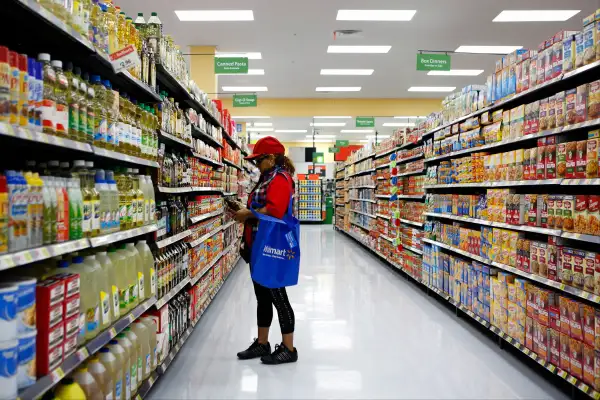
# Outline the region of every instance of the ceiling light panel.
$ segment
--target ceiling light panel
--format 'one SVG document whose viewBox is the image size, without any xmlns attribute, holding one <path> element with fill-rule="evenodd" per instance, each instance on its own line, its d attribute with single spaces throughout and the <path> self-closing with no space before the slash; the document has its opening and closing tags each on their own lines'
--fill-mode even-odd
<svg viewBox="0 0 600 400">
<path fill-rule="evenodd" d="M 316 90 L 318 92 L 357 92 L 361 90 L 363 88 L 359 87 L 317 87 Z"/>
<path fill-rule="evenodd" d="M 337 17 L 337 21 L 410 21 L 416 13 L 416 10 L 338 10 Z"/>
<path fill-rule="evenodd" d="M 345 46 L 329 45 L 327 52 L 330 53 L 372 53 L 370 54 L 379 53 L 387 53 L 391 50 L 391 46 L 385 46 L 387 45 L 381 46 Z"/>
<path fill-rule="evenodd" d="M 454 51 L 457 53 L 487 54 L 508 54 L 518 49 L 522 49 L 522 46 L 511 45 L 509 46 L 485 46 L 481 45 L 479 46 L 461 45 Z"/>
<path fill-rule="evenodd" d="M 310 126 L 317 127 L 341 127 L 346 125 L 346 123 L 344 122 L 338 122 L 332 123 L 326 122 L 328 123 L 310 123 Z"/>
<path fill-rule="evenodd" d="M 344 133 L 372 133 L 375 131 L 373 130 L 342 130 L 339 132 Z"/>
<path fill-rule="evenodd" d="M 262 54 L 259 52 L 217 52 L 216 54 L 215 52 L 215 57 L 245 57 L 252 60 L 262 59 Z"/>
<path fill-rule="evenodd" d="M 413 92 L 450 92 L 456 89 L 456 87 L 417 87 L 413 86 L 408 89 L 408 91 Z"/>
<path fill-rule="evenodd" d="M 275 129 L 271 128 L 255 127 L 247 127 L 246 131 L 253 132 L 257 132 L 255 131 L 262 132 L 271 132 Z"/>
<path fill-rule="evenodd" d="M 337 136 L 335 135 L 327 135 L 315 134 L 315 138 L 321 139 L 330 138 L 334 138 Z M 314 136 L 310 135 L 306 135 L 307 138 L 311 138 Z"/>
<path fill-rule="evenodd" d="M 477 76 L 484 72 L 484 70 L 480 69 L 455 69 L 457 70 L 443 71 L 430 71 L 429 70 L 428 75 L 435 76 Z"/>
<path fill-rule="evenodd" d="M 567 21 L 582 10 L 504 10 L 493 19 L 493 22 L 544 22 Z"/>
<path fill-rule="evenodd" d="M 230 117 L 236 120 L 257 119 L 269 119 L 272 117 L 268 116 L 234 116 Z"/>
<path fill-rule="evenodd" d="M 265 92 L 269 89 L 265 86 L 224 86 L 221 88 L 225 91 L 240 92 Z"/>
<path fill-rule="evenodd" d="M 298 129 L 283 129 L 279 130 L 279 129 L 274 131 L 277 133 L 306 133 L 307 131 L 308 130 Z"/>
<path fill-rule="evenodd" d="M 353 117 L 349 116 L 315 116 L 312 118 L 317 119 L 349 119 Z"/>
<path fill-rule="evenodd" d="M 417 124 L 413 123 L 384 123 L 383 126 L 386 127 L 413 127 Z"/>
<path fill-rule="evenodd" d="M 323 75 L 327 75 L 348 76 L 353 76 L 372 75 L 375 69 L 321 69 L 320 74 Z"/>
<path fill-rule="evenodd" d="M 221 22 L 230 21 L 254 21 L 253 10 L 176 10 L 175 13 L 181 22 L 197 21 L 208 22 L 223 21 Z"/>
</svg>

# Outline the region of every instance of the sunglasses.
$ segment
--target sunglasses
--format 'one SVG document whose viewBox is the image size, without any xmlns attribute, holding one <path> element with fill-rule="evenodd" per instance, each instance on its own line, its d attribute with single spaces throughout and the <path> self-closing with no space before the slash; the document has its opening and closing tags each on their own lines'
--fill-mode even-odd
<svg viewBox="0 0 600 400">
<path fill-rule="evenodd" d="M 262 155 L 253 159 L 254 164 L 257 166 L 259 166 L 261 162 L 267 158 L 269 156 L 267 155 Z"/>
</svg>

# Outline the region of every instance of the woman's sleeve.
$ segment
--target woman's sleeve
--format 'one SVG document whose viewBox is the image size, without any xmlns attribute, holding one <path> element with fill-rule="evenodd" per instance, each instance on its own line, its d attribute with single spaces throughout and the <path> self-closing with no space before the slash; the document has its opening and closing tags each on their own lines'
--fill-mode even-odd
<svg viewBox="0 0 600 400">
<path fill-rule="evenodd" d="M 277 174 L 268 186 L 266 194 L 266 206 L 267 214 L 279 219 L 281 219 L 286 213 L 292 193 L 292 185 L 291 181 L 281 174 Z"/>
</svg>

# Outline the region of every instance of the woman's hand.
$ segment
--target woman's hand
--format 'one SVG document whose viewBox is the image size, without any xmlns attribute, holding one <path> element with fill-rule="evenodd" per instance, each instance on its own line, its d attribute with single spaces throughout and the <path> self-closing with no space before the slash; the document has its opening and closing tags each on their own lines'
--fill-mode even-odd
<svg viewBox="0 0 600 400">
<path fill-rule="evenodd" d="M 234 219 L 238 222 L 243 223 L 250 217 L 253 216 L 252 212 L 248 209 L 247 208 L 243 208 L 235 213 Z"/>
</svg>

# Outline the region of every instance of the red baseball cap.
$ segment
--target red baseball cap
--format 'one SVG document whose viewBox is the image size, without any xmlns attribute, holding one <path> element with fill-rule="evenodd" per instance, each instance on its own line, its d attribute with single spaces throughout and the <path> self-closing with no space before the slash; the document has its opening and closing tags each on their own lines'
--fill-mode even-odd
<svg viewBox="0 0 600 400">
<path fill-rule="evenodd" d="M 285 148 L 275 137 L 268 136 L 258 140 L 254 145 L 252 154 L 244 158 L 250 160 L 262 155 L 271 154 L 285 154 Z"/>
</svg>

